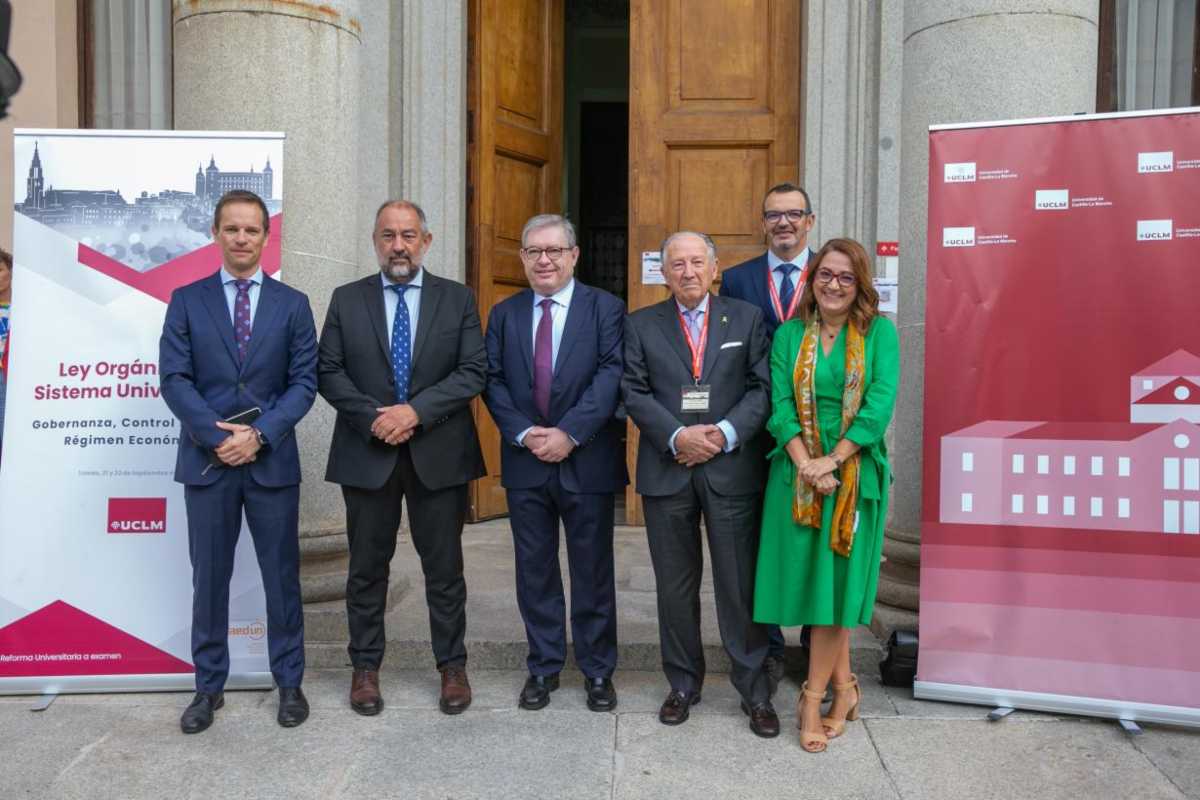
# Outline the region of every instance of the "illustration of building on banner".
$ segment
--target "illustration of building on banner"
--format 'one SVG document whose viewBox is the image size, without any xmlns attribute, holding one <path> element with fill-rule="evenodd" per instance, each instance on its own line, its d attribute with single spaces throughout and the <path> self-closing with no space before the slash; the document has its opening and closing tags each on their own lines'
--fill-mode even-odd
<svg viewBox="0 0 1200 800">
<path fill-rule="evenodd" d="M 1200 534 L 1200 357 L 1179 349 L 1130 377 L 1130 422 L 1090 423 L 988 420 L 953 432 L 941 438 L 940 522 L 947 523 Z"/>
<path fill-rule="evenodd" d="M 180 166 L 177 187 L 194 186 L 194 191 L 185 191 L 181 188 L 161 188 L 157 191 L 143 190 L 130 201 L 118 190 L 110 188 L 55 188 L 48 180 L 36 142 L 28 171 L 24 201 L 16 198 L 15 211 L 57 230 L 141 272 L 165 263 L 211 240 L 212 215 L 217 202 L 225 192 L 235 189 L 249 190 L 263 198 L 271 215 L 277 213 L 282 205 L 274 196 L 275 175 L 268 156 L 261 171 L 236 172 L 222 171 L 211 154 L 208 167 L 198 166 L 193 180 L 189 169 Z"/>
</svg>

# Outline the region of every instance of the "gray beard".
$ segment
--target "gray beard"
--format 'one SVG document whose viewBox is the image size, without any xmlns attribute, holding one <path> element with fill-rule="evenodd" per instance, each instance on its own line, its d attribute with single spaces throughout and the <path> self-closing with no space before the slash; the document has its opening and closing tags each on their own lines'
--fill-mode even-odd
<svg viewBox="0 0 1200 800">
<path fill-rule="evenodd" d="M 416 270 L 409 264 L 395 264 L 388 262 L 381 266 L 382 270 L 390 279 L 395 280 L 409 278 Z"/>
</svg>

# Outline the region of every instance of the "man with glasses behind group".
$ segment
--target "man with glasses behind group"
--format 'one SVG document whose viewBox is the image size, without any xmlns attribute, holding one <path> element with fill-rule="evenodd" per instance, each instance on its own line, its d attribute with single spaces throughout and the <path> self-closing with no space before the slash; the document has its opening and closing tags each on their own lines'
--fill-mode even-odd
<svg viewBox="0 0 1200 800">
<path fill-rule="evenodd" d="M 754 304 L 763 310 L 767 336 L 772 337 L 781 324 L 795 316 L 812 252 L 808 245 L 808 235 L 814 225 L 815 217 L 807 192 L 800 186 L 790 183 L 781 183 L 769 189 L 764 199 L 762 212 L 763 230 L 769 249 L 762 255 L 725 270 L 722 275 L 719 294 Z M 768 627 L 769 651 L 765 666 L 774 688 L 784 675 L 785 640 L 778 626 L 772 625 Z M 765 430 L 761 435 L 769 438 Z"/>
</svg>

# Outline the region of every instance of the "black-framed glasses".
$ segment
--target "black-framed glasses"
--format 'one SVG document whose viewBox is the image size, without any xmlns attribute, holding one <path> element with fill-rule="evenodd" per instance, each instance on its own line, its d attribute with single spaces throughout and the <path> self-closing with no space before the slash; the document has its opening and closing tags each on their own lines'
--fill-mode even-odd
<svg viewBox="0 0 1200 800">
<path fill-rule="evenodd" d="M 564 253 L 569 252 L 572 248 L 557 247 L 543 248 L 534 247 L 530 248 L 522 248 L 520 251 L 525 258 L 531 261 L 538 261 L 544 253 L 552 262 L 558 262 L 562 257 Z"/>
<path fill-rule="evenodd" d="M 816 272 L 814 277 L 816 283 L 827 285 L 835 281 L 844 288 L 848 288 L 853 287 L 856 283 L 856 278 L 854 274 L 850 272 L 846 272 L 836 273 L 826 268 L 819 268 Z"/>
<path fill-rule="evenodd" d="M 804 218 L 811 215 L 812 211 L 801 209 L 791 209 L 784 211 L 771 210 L 763 212 L 763 219 L 770 224 L 777 224 L 785 215 L 790 222 L 797 223 L 803 221 Z"/>
</svg>

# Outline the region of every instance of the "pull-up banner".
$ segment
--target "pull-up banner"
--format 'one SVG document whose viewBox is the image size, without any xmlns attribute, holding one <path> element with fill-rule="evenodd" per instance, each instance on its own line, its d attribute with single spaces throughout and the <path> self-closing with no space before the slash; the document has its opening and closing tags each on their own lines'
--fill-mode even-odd
<svg viewBox="0 0 1200 800">
<path fill-rule="evenodd" d="M 222 257 L 210 234 L 215 201 L 228 189 L 250 189 L 264 198 L 272 215 L 270 240 L 261 262 L 269 274 L 280 270 L 282 134 L 18 130 L 15 135 L 13 298 L 3 456 L 0 462 L 0 694 L 181 689 L 193 688 L 190 637 L 192 594 L 183 488 L 172 480 L 180 426 L 159 396 L 158 341 L 171 291 L 219 270 Z M 230 594 L 230 688 L 271 685 L 266 648 L 265 601 L 249 535 L 245 531 L 239 542 Z"/>
<path fill-rule="evenodd" d="M 1200 726 L 1200 315 L 1200 108 L 931 128 L 930 146 L 920 638 L 917 697 Z"/>
</svg>

